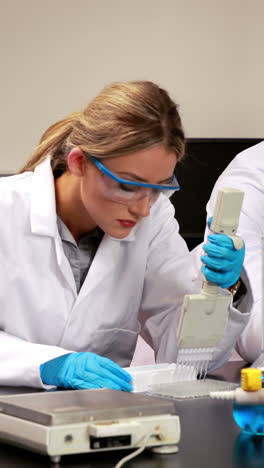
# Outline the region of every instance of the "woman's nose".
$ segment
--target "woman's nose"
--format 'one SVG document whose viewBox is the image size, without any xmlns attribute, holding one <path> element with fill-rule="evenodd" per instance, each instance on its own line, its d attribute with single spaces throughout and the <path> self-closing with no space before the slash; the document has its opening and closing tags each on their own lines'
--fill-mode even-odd
<svg viewBox="0 0 264 468">
<path fill-rule="evenodd" d="M 145 217 L 149 215 L 150 211 L 150 198 L 147 194 L 139 200 L 134 201 L 134 202 L 129 205 L 129 212 L 132 214 L 137 216 L 138 217 Z"/>
</svg>

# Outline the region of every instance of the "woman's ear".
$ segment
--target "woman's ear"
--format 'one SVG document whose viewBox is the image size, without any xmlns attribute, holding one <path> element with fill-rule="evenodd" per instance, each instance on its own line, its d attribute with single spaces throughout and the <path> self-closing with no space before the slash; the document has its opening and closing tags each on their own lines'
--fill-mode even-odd
<svg viewBox="0 0 264 468">
<path fill-rule="evenodd" d="M 67 157 L 67 162 L 69 171 L 74 175 L 78 177 L 82 177 L 84 174 L 87 162 L 87 159 L 85 155 L 82 151 L 82 150 L 77 147 L 74 147 L 69 153 Z"/>
</svg>

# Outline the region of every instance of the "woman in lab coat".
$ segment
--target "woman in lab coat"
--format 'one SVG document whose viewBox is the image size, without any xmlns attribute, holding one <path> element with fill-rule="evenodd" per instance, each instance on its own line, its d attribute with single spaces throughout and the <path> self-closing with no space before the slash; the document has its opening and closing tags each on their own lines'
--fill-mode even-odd
<svg viewBox="0 0 264 468">
<path fill-rule="evenodd" d="M 184 294 L 198 291 L 200 286 L 199 272 L 194 269 L 186 244 L 179 234 L 173 207 L 168 198 L 171 193 L 179 188 L 173 172 L 184 153 L 184 136 L 177 108 L 166 92 L 151 82 L 129 82 L 114 84 L 105 88 L 84 110 L 73 114 L 51 126 L 43 135 L 31 158 L 18 175 L 2 179 L 0 183 L 0 331 L 0 385 L 23 385 L 35 387 L 54 385 L 66 388 L 83 388 L 106 387 L 131 391 L 130 376 L 120 366 L 128 366 L 131 361 L 139 332 L 155 351 L 157 362 L 175 362 L 177 354 L 176 330 Z M 247 321 L 249 315 L 231 307 L 227 330 L 211 368 L 224 363 Z M 235 281 L 230 263 L 230 284 Z M 226 289 L 222 294 L 230 294 Z"/>
<path fill-rule="evenodd" d="M 263 322 L 264 306 L 263 301 L 264 279 L 263 275 L 264 245 L 264 141 L 237 155 L 221 175 L 216 183 L 207 207 L 208 216 L 211 216 L 214 207 L 217 191 L 222 187 L 232 187 L 244 191 L 244 199 L 239 224 L 239 232 L 245 242 L 246 250 L 244 267 L 248 277 L 253 296 L 253 302 L 250 308 L 250 319 L 245 329 L 239 338 L 237 345 L 237 350 L 244 359 L 251 363 L 257 359 L 263 347 L 262 339 L 264 335 L 263 328 Z M 263 355 L 259 362 L 260 365 L 264 366 L 264 359 Z"/>
</svg>

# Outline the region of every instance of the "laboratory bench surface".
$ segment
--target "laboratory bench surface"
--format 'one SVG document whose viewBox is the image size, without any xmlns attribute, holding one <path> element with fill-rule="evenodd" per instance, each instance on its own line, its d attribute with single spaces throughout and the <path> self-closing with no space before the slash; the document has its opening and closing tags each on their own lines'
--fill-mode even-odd
<svg viewBox="0 0 264 468">
<path fill-rule="evenodd" d="M 131 461 L 127 462 L 124 466 L 130 468 L 173 468 L 264 468 L 264 438 L 253 439 L 241 432 L 233 420 L 232 413 L 232 402 L 213 400 L 206 398 L 198 398 L 189 400 L 176 400 L 176 407 L 177 413 L 180 417 L 181 427 L 181 439 L 179 445 L 179 452 L 171 455 L 157 455 L 147 450 Z M 101 453 L 63 456 L 59 464 L 51 464 L 49 457 L 41 455 L 4 444 L 0 444 L 0 466 L 6 468 L 31 468 L 35 467 L 74 468 L 93 468 L 98 467 L 103 468 L 114 467 L 119 460 L 132 451 L 112 451 Z M 223 368 L 213 373 L 215 377 L 231 381 L 239 381 L 240 370 L 246 363 L 237 361 L 227 363 Z M 1 387 L 0 394 L 28 392 L 30 389 L 9 389 Z"/>
</svg>

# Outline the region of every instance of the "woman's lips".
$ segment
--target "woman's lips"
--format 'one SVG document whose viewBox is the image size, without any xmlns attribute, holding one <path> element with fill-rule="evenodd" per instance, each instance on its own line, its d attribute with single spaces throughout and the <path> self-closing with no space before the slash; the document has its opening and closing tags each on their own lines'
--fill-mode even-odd
<svg viewBox="0 0 264 468">
<path fill-rule="evenodd" d="M 136 222 L 135 221 L 127 220 L 122 220 L 118 219 L 117 221 L 121 224 L 121 226 L 125 227 L 130 228 L 134 227 L 136 224 Z"/>
</svg>

